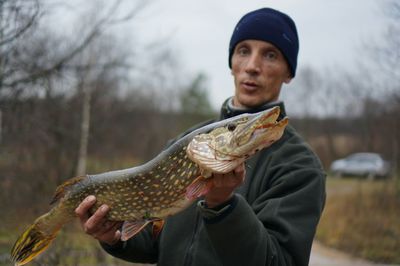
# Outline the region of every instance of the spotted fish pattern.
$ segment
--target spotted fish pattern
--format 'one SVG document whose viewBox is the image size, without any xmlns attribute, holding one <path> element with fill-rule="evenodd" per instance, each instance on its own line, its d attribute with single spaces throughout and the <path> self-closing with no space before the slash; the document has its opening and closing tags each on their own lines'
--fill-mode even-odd
<svg viewBox="0 0 400 266">
<path fill-rule="evenodd" d="M 108 214 L 108 219 L 116 221 L 128 221 L 140 219 L 147 219 L 155 217 L 162 218 L 174 213 L 173 209 L 182 207 L 190 203 L 185 197 L 186 188 L 192 183 L 194 179 L 200 176 L 200 170 L 199 166 L 191 161 L 186 154 L 186 147 L 182 147 L 158 163 L 156 167 L 147 169 L 135 168 L 130 170 L 114 172 L 92 176 L 88 176 L 81 188 L 74 191 L 70 196 L 69 202 L 73 210 L 87 195 L 96 195 L 97 200 L 95 207 L 96 209 L 103 204 L 110 206 L 110 211 Z M 116 178 L 108 178 L 114 174 Z"/>
</svg>

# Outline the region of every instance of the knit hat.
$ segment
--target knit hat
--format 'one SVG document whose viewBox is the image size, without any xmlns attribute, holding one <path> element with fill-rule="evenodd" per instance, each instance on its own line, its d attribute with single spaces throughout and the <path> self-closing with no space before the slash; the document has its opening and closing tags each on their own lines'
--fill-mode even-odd
<svg viewBox="0 0 400 266">
<path fill-rule="evenodd" d="M 241 41 L 250 39 L 270 42 L 280 50 L 288 62 L 292 77 L 296 76 L 295 75 L 297 64 L 297 58 L 299 47 L 299 43 L 296 26 L 293 20 L 287 15 L 277 10 L 269 8 L 262 8 L 248 13 L 241 18 L 235 28 L 232 35 L 229 46 L 229 66 L 231 69 L 231 60 L 236 45 Z"/>
</svg>

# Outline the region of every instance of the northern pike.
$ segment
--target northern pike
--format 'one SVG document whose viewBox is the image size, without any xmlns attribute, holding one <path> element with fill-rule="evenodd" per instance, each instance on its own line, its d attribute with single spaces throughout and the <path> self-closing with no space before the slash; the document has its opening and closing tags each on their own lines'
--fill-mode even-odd
<svg viewBox="0 0 400 266">
<path fill-rule="evenodd" d="M 228 173 L 244 162 L 248 158 L 259 150 L 269 146 L 281 137 L 288 122 L 288 117 L 278 120 L 280 111 L 279 107 L 275 107 L 255 114 L 244 114 L 204 126 L 184 136 L 147 163 L 132 168 L 73 178 L 65 182 L 57 188 L 53 199 L 54 207 L 47 213 L 37 218 L 34 222 L 16 241 L 11 251 L 11 258 L 15 265 L 24 265 L 48 248 L 62 227 L 76 217 L 75 210 L 80 203 L 89 195 L 94 195 L 97 199 L 92 211 L 96 211 L 101 205 L 106 204 L 110 207 L 107 218 L 111 221 L 122 221 L 121 240 L 125 241 L 132 237 L 150 223 L 156 223 L 186 208 L 197 198 L 205 194 L 212 186 L 212 173 Z"/>
</svg>

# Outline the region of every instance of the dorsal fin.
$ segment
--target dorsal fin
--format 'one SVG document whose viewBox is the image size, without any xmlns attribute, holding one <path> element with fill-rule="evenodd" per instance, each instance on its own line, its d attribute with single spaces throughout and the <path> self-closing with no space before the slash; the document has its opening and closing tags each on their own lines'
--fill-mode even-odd
<svg viewBox="0 0 400 266">
<path fill-rule="evenodd" d="M 87 177 L 85 176 L 80 176 L 69 179 L 62 184 L 56 188 L 56 190 L 52 200 L 49 204 L 53 204 L 62 198 L 71 186 L 81 181 Z"/>
</svg>

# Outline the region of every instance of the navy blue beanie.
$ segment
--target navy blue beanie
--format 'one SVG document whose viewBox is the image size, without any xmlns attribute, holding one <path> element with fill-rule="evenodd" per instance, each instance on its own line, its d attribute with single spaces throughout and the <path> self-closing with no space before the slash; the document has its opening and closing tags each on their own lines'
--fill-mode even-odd
<svg viewBox="0 0 400 266">
<path fill-rule="evenodd" d="M 274 9 L 268 8 L 262 8 L 248 13 L 241 18 L 235 28 L 232 35 L 229 46 L 229 66 L 231 69 L 231 60 L 236 45 L 241 41 L 250 39 L 270 42 L 280 50 L 288 62 L 292 77 L 296 76 L 295 75 L 297 64 L 297 58 L 299 47 L 299 41 L 296 26 L 293 20 L 287 15 Z"/>
</svg>

